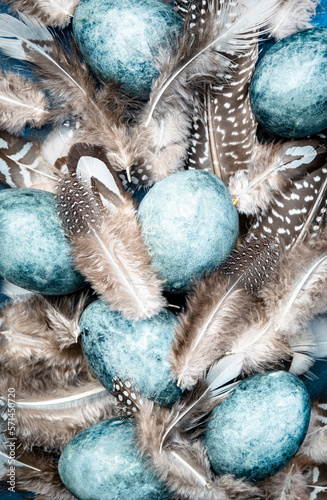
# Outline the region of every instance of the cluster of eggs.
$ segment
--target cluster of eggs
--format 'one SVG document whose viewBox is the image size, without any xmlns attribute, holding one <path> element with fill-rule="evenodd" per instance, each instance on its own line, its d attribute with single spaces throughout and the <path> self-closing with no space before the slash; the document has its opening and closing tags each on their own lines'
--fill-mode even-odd
<svg viewBox="0 0 327 500">
<path fill-rule="evenodd" d="M 235 247 L 239 231 L 238 213 L 223 182 L 208 172 L 190 170 L 175 174 L 156 184 L 146 195 L 139 206 L 138 215 L 142 228 L 142 236 L 167 292 L 182 293 L 191 289 L 193 280 L 219 267 Z M 231 474 L 257 481 L 275 473 L 287 464 L 301 445 L 308 427 L 310 415 L 310 399 L 303 383 L 288 372 L 270 372 L 243 380 L 231 396 L 214 410 L 204 441 L 213 469 L 219 474 Z M 168 35 L 181 28 L 183 21 L 169 5 L 158 0 L 82 0 L 75 12 L 73 20 L 73 32 L 83 56 L 94 72 L 104 79 L 113 78 L 123 83 L 126 92 L 146 98 L 158 70 L 152 62 L 156 47 L 163 43 Z M 98 299 L 86 308 L 80 319 L 81 339 L 84 355 L 92 370 L 103 385 L 111 392 L 114 375 L 133 380 L 143 395 L 165 406 L 171 406 L 182 394 L 170 374 L 168 356 L 177 317 L 168 310 L 143 321 L 130 321 Z M 301 137 L 318 132 L 327 127 L 326 81 L 321 79 L 327 65 L 326 43 L 327 29 L 318 28 L 288 37 L 275 44 L 266 54 L 257 67 L 250 88 L 251 106 L 259 122 L 274 133 L 283 137 Z M 85 285 L 83 277 L 74 269 L 67 240 L 56 210 L 55 196 L 50 193 L 29 189 L 0 191 L 0 276 L 15 284 L 34 292 L 50 295 L 67 294 L 80 289 Z M 113 420 L 96 424 L 76 436 L 66 447 L 59 461 L 59 472 L 66 487 L 80 500 L 104 497 L 110 492 L 111 498 L 167 499 L 169 495 L 134 446 L 135 433 L 132 421 Z"/>
</svg>

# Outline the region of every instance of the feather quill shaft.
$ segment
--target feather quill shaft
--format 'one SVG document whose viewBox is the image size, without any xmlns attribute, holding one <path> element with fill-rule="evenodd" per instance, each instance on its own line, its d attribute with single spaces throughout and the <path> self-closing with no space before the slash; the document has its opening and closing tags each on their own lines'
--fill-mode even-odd
<svg viewBox="0 0 327 500">
<path fill-rule="evenodd" d="M 326 163 L 327 159 L 327 153 L 326 144 L 321 140 L 312 138 L 298 141 L 293 141 L 280 144 L 258 144 L 253 153 L 249 167 L 247 171 L 239 171 L 230 179 L 228 188 L 236 206 L 240 212 L 249 215 L 257 215 L 268 208 L 275 200 L 275 196 L 282 192 L 286 193 L 292 185 L 292 181 L 299 179 L 309 173 L 316 170 Z"/>
<path fill-rule="evenodd" d="M 253 300 L 251 294 L 246 292 L 245 288 L 254 292 L 258 283 L 262 286 L 264 282 L 276 268 L 278 261 L 278 247 L 271 241 L 261 244 L 249 245 L 242 250 L 235 251 L 226 265 L 226 270 L 219 270 L 213 273 L 204 280 L 199 281 L 195 288 L 194 292 L 188 301 L 186 312 L 179 316 L 179 324 L 176 329 L 175 338 L 171 350 L 170 358 L 172 369 L 182 387 L 191 388 L 202 375 L 204 371 L 222 355 L 220 348 L 220 339 L 229 333 L 233 328 L 234 321 L 244 316 L 253 305 Z"/>
</svg>

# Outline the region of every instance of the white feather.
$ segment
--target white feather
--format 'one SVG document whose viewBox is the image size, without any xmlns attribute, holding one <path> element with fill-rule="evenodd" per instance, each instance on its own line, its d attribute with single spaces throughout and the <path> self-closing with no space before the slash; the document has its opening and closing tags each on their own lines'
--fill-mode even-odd
<svg viewBox="0 0 327 500">
<path fill-rule="evenodd" d="M 76 172 L 81 178 L 83 182 L 91 189 L 91 178 L 94 177 L 107 187 L 111 191 L 116 194 L 123 203 L 127 201 L 122 195 L 113 176 L 108 168 L 104 162 L 95 157 L 86 156 L 82 156 L 79 160 L 77 166 Z"/>
</svg>

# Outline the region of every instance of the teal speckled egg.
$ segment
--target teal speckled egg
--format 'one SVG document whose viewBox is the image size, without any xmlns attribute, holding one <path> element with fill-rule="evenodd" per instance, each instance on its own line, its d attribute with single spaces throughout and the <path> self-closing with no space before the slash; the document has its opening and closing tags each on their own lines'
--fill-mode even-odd
<svg viewBox="0 0 327 500">
<path fill-rule="evenodd" d="M 79 500 L 117 499 L 122 500 L 168 500 L 171 495 L 151 470 L 146 460 L 140 456 L 134 444 L 135 436 L 134 426 L 130 420 L 113 419 L 96 424 L 84 430 L 75 436 L 64 449 L 59 461 L 58 469 L 62 481 L 68 490 Z"/>
<path fill-rule="evenodd" d="M 327 28 L 315 28 L 292 35 L 281 40 L 269 49 L 255 70 L 250 87 L 250 98 L 251 106 L 256 118 L 265 128 L 282 137 L 293 137 L 298 138 L 317 133 L 321 131 L 327 127 L 327 34 Z"/>
<path fill-rule="evenodd" d="M 186 291 L 190 288 L 194 279 L 200 277 L 216 268 L 224 262 L 236 244 L 239 228 L 238 213 L 223 182 L 216 176 L 204 171 L 190 170 L 177 173 L 159 182 L 149 191 L 140 204 L 138 215 L 142 225 L 142 235 L 151 256 L 153 265 L 165 282 L 165 288 L 172 292 Z"/>
<path fill-rule="evenodd" d="M 288 372 L 282 371 L 276 371 L 252 376 L 243 380 L 229 398 L 225 400 L 214 409 L 204 437 L 204 441 L 212 467 L 217 474 L 231 474 L 251 480 L 258 481 L 275 474 L 289 462 L 298 450 L 304 439 L 308 428 L 310 417 L 310 397 L 302 381 Z"/>
<path fill-rule="evenodd" d="M 74 268 L 70 256 L 71 249 L 65 236 L 64 230 L 57 214 L 55 195 L 49 192 L 33 189 L 5 189 L 0 192 L 0 276 L 17 285 L 31 291 L 49 295 L 56 295 L 67 294 L 77 290 L 85 285 L 83 278 Z"/>
<path fill-rule="evenodd" d="M 117 82 L 122 83 L 125 90 L 139 96 L 147 97 L 150 91 L 152 80 L 158 77 L 159 73 L 153 62 L 156 49 L 166 43 L 168 35 L 175 36 L 176 30 L 180 30 L 183 21 L 179 15 L 168 5 L 160 0 L 82 0 L 75 11 L 73 19 L 73 31 L 79 47 L 86 61 L 95 73 L 99 75 L 106 81 L 110 76 Z"/>
<path fill-rule="evenodd" d="M 113 310 L 101 300 L 97 300 L 87 307 L 81 317 L 80 322 L 82 347 L 87 362 L 98 379 L 111 392 L 113 388 L 113 377 L 117 375 L 123 380 L 128 380 L 135 383 L 143 396 L 148 397 L 165 406 L 170 405 L 177 400 L 181 393 L 170 373 L 170 366 L 168 360 L 169 349 L 174 335 L 174 329 L 177 321 L 174 315 L 168 311 L 164 311 L 148 319 L 140 321 L 131 321 L 122 316 L 119 312 Z"/>
</svg>

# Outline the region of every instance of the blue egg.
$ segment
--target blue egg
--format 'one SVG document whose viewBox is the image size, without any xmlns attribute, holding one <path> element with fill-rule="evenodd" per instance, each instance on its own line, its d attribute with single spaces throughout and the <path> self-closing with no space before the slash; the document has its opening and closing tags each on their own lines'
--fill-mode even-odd
<svg viewBox="0 0 327 500">
<path fill-rule="evenodd" d="M 315 28 L 292 35 L 281 40 L 269 49 L 255 70 L 250 87 L 250 103 L 255 116 L 259 123 L 267 129 L 280 136 L 291 138 L 298 138 L 317 133 L 321 131 L 327 127 L 327 77 L 327 28 Z"/>
<path fill-rule="evenodd" d="M 174 292 L 187 291 L 192 285 L 192 281 L 215 269 L 224 262 L 236 244 L 239 228 L 238 213 L 223 182 L 216 176 L 208 172 L 196 170 L 190 170 L 177 173 L 157 183 L 146 195 L 141 202 L 138 214 L 142 227 L 142 236 L 152 258 L 153 265 L 165 283 L 165 289 Z"/>
<path fill-rule="evenodd" d="M 64 449 L 59 461 L 58 468 L 61 480 L 67 489 L 79 500 L 111 499 L 128 500 L 168 500 L 171 495 L 151 470 L 147 461 L 140 456 L 135 445 L 135 430 L 131 421 L 114 419 L 96 424 L 84 430 L 75 436 Z"/>
<path fill-rule="evenodd" d="M 70 255 L 71 249 L 65 236 L 63 227 L 57 214 L 56 199 L 55 194 L 35 189 L 5 189 L 0 192 L 0 276 L 14 284 L 31 291 L 49 295 L 58 295 L 72 293 L 85 285 L 83 277 L 74 269 Z"/>
<path fill-rule="evenodd" d="M 204 437 L 204 441 L 212 467 L 217 474 L 230 474 L 250 480 L 258 481 L 275 474 L 289 462 L 301 446 L 308 428 L 311 408 L 309 395 L 302 381 L 288 372 L 282 371 L 276 371 L 255 375 L 243 380 L 229 398 L 225 400 L 213 410 L 211 419 Z"/>
<path fill-rule="evenodd" d="M 159 74 L 158 70 L 154 64 L 154 56 L 158 47 L 166 44 L 169 36 L 176 36 L 176 30 L 179 31 L 183 22 L 180 16 L 168 5 L 160 0 L 97 0 L 82 0 L 75 11 L 73 19 L 73 31 L 79 47 L 86 61 L 93 71 L 106 81 L 110 76 L 117 82 L 122 83 L 125 90 L 139 96 L 146 98 L 149 94 L 152 82 Z"/>
<path fill-rule="evenodd" d="M 148 319 L 140 321 L 131 321 L 122 316 L 119 312 L 112 310 L 104 301 L 98 300 L 89 305 L 82 314 L 80 321 L 82 347 L 87 362 L 98 379 L 111 392 L 113 388 L 113 377 L 117 375 L 123 380 L 127 380 L 136 384 L 143 396 L 150 398 L 167 407 L 177 400 L 181 393 L 170 373 L 170 365 L 168 361 L 169 349 L 174 336 L 174 331 L 177 321 L 174 315 L 168 311 L 164 311 Z"/>
<path fill-rule="evenodd" d="M 320 1 L 316 8 L 316 12 L 314 16 L 311 21 L 311 25 L 318 27 L 327 27 L 327 0 L 320 0 Z"/>
</svg>

